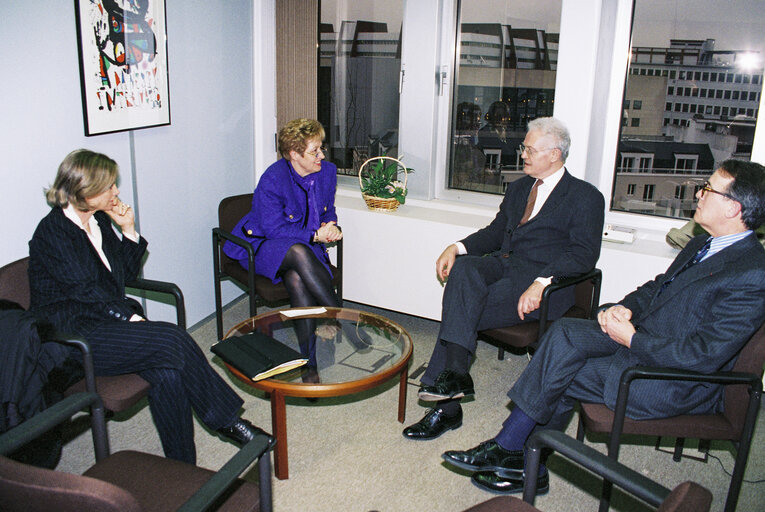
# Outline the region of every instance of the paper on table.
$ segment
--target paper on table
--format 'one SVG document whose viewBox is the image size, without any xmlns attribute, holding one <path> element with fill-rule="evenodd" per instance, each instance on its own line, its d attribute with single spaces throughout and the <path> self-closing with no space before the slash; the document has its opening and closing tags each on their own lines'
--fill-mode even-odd
<svg viewBox="0 0 765 512">
<path fill-rule="evenodd" d="M 318 308 L 301 309 L 297 310 L 293 309 L 281 310 L 279 312 L 280 314 L 291 318 L 296 317 L 310 315 L 321 314 L 326 312 L 326 310 L 323 306 Z"/>
</svg>

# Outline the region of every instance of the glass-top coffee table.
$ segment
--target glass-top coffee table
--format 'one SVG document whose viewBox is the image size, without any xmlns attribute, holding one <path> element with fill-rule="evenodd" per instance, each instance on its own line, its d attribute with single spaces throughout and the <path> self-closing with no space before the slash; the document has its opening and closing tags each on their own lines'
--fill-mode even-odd
<svg viewBox="0 0 765 512">
<path fill-rule="evenodd" d="M 270 397 L 272 414 L 272 432 L 276 439 L 274 458 L 275 476 L 280 479 L 288 478 L 288 463 L 285 396 L 313 398 L 342 396 L 374 388 L 396 376 L 399 377 L 398 421 L 404 423 L 405 417 L 408 365 L 412 352 L 412 340 L 406 330 L 398 324 L 380 315 L 346 308 L 294 308 L 271 311 L 248 319 L 234 326 L 225 337 L 241 335 L 257 330 L 266 333 L 300 352 L 310 360 L 308 365 L 270 378 L 254 382 L 226 363 L 231 373 L 248 385 L 267 392 Z M 308 343 L 298 344 L 295 329 L 308 329 L 315 334 Z"/>
</svg>

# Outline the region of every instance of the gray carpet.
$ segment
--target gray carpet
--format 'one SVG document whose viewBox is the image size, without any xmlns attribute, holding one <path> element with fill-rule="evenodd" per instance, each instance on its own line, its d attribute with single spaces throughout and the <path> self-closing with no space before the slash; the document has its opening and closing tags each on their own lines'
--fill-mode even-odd
<svg viewBox="0 0 765 512">
<path fill-rule="evenodd" d="M 398 389 L 396 380 L 369 392 L 312 403 L 304 399 L 288 399 L 287 411 L 290 479 L 282 481 L 274 479 L 274 507 L 276 511 L 362 511 L 400 512 L 420 510 L 437 511 L 460 511 L 492 496 L 470 484 L 469 475 L 444 464 L 440 454 L 449 449 L 467 449 L 496 434 L 508 412 L 506 392 L 528 363 L 524 355 L 506 355 L 505 361 L 497 361 L 496 348 L 481 342 L 471 372 L 476 383 L 477 397 L 463 405 L 465 416 L 463 426 L 430 442 L 413 442 L 403 438 L 397 416 Z M 705 463 L 689 459 L 674 464 L 670 454 L 654 451 L 654 439 L 630 437 L 620 451 L 620 461 L 670 487 L 691 479 L 710 489 L 714 495 L 713 510 L 722 510 L 730 479 L 715 459 Z M 550 493 L 537 498 L 536 505 L 544 511 L 597 511 L 600 480 L 556 455 L 550 459 Z M 133 449 L 158 454 L 163 453 L 145 401 L 129 413 L 112 419 L 108 424 L 112 450 Z M 407 328 L 415 344 L 410 374 L 428 361 L 439 323 L 351 303 L 347 307 L 378 312 Z M 235 451 L 235 447 L 210 434 L 199 422 L 195 422 L 198 465 L 217 470 Z M 74 436 L 66 445 L 58 470 L 80 473 L 93 463 L 92 442 L 88 432 Z M 270 405 L 261 392 L 236 384 L 236 388 L 245 401 L 244 417 L 270 431 Z M 765 479 L 765 414 L 761 414 L 746 474 L 748 480 Z M 765 483 L 744 483 L 737 511 L 765 511 Z M 192 334 L 211 360 L 210 346 L 216 340 L 214 318 L 192 328 Z M 426 411 L 416 399 L 417 384 L 411 381 L 408 395 L 406 425 L 419 420 Z M 617 491 L 612 510 L 633 512 L 652 509 Z M 247 302 L 240 299 L 225 312 L 225 329 L 247 317 Z M 712 443 L 712 452 L 730 472 L 733 465 L 733 448 L 727 443 Z M 586 443 L 605 452 L 604 437 L 589 437 Z M 687 442 L 686 454 L 696 454 L 694 441 Z M 212 364 L 222 374 L 227 374 L 216 358 Z M 575 436 L 575 418 L 567 430 Z M 670 450 L 673 439 L 665 440 L 663 446 Z M 246 476 L 256 481 L 256 470 Z"/>
</svg>

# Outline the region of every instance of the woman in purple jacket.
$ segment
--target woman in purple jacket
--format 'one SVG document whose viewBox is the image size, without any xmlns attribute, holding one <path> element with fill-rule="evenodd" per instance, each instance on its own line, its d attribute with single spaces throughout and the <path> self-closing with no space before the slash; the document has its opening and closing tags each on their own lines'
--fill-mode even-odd
<svg viewBox="0 0 765 512">
<path fill-rule="evenodd" d="M 274 283 L 283 282 L 289 294 L 291 307 L 310 306 L 343 306 L 332 287 L 332 277 L 325 243 L 339 241 L 343 236 L 336 224 L 337 220 L 334 204 L 337 177 L 335 165 L 325 161 L 324 149 L 321 145 L 325 135 L 322 125 L 315 120 L 301 118 L 289 122 L 279 131 L 278 140 L 279 150 L 283 158 L 271 165 L 261 177 L 253 195 L 252 209 L 235 226 L 233 233 L 251 243 L 255 251 L 255 272 L 271 279 Z M 248 268 L 247 251 L 228 241 L 223 249 L 227 255 L 239 261 L 244 268 Z M 302 344 L 307 342 L 313 333 L 314 322 L 298 322 L 296 326 L 298 338 Z"/>
</svg>

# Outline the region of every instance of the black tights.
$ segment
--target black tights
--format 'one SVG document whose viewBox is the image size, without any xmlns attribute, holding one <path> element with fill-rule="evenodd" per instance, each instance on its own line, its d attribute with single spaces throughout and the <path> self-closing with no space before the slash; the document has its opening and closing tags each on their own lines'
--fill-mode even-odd
<svg viewBox="0 0 765 512">
<path fill-rule="evenodd" d="M 314 306 L 341 307 L 342 305 L 334 290 L 330 274 L 309 247 L 300 243 L 292 245 L 285 256 L 277 273 L 282 279 L 290 297 L 290 303 L 292 307 Z M 301 345 L 307 344 L 316 327 L 315 319 L 302 319 L 294 322 L 297 336 Z"/>
</svg>

